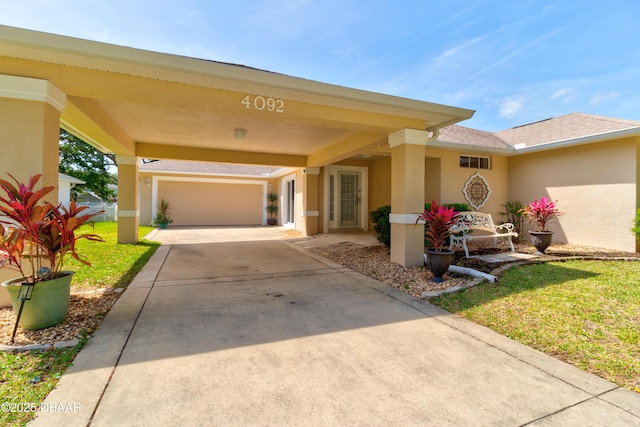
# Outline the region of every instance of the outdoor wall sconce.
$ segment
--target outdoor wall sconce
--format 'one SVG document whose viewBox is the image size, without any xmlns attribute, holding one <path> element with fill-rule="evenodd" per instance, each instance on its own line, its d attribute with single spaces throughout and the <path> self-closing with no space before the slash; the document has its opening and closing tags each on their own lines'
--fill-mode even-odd
<svg viewBox="0 0 640 427">
<path fill-rule="evenodd" d="M 238 128 L 236 129 L 234 129 L 234 136 L 239 139 L 241 139 L 245 137 L 247 133 L 247 131 L 246 129 Z"/>
<path fill-rule="evenodd" d="M 145 178 L 145 184 L 148 188 L 149 187 L 151 182 L 150 178 Z"/>
</svg>

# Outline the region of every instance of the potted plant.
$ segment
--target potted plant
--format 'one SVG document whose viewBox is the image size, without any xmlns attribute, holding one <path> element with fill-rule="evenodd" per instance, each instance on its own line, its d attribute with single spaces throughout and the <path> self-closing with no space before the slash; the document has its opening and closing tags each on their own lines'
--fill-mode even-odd
<svg viewBox="0 0 640 427">
<path fill-rule="evenodd" d="M 425 235 L 430 242 L 432 247 L 426 249 L 426 265 L 433 275 L 432 281 L 436 282 L 440 282 L 444 281 L 443 276 L 448 270 L 451 263 L 454 252 L 448 249 L 446 243 L 451 234 L 451 229 L 456 223 L 455 218 L 458 214 L 453 207 L 447 207 L 442 205 L 438 206 L 433 200 L 429 209 L 425 208 L 423 213 L 419 214 L 417 219 L 416 224 L 421 220 L 425 222 Z"/>
<path fill-rule="evenodd" d="M 273 193 L 268 193 L 267 200 L 269 203 L 266 208 L 266 209 L 270 216 L 267 221 L 268 225 L 273 226 L 277 224 L 277 219 L 273 217 L 278 211 L 278 207 L 275 203 L 278 198 L 277 194 Z"/>
<path fill-rule="evenodd" d="M 529 223 L 536 223 L 536 229 L 529 232 L 532 244 L 534 245 L 540 254 L 543 254 L 550 244 L 552 239 L 553 232 L 548 229 L 548 222 L 556 218 L 563 213 L 558 210 L 556 206 L 557 201 L 553 202 L 546 195 L 538 201 L 537 199 L 525 206 L 522 210 L 529 218 Z"/>
<path fill-rule="evenodd" d="M 170 202 L 165 200 L 166 199 L 161 199 L 160 203 L 158 207 L 157 213 L 153 221 L 152 225 L 156 226 L 161 229 L 166 229 L 167 225 L 173 223 L 173 220 L 169 214 L 171 207 Z"/>
<path fill-rule="evenodd" d="M 76 242 L 81 239 L 103 241 L 101 237 L 95 234 L 76 234 L 78 228 L 103 211 L 92 213 L 82 213 L 89 207 L 77 205 L 73 200 L 68 209 L 61 205 L 56 206 L 43 200 L 44 196 L 54 190 L 53 185 L 36 190 L 35 186 L 42 175 L 34 175 L 25 185 L 9 175 L 16 184 L 0 179 L 0 188 L 6 193 L 6 197 L 0 196 L 0 214 L 5 216 L 0 221 L 0 268 L 8 268 L 18 272 L 22 276 L 1 283 L 9 293 L 14 310 L 19 314 L 20 325 L 25 329 L 42 329 L 62 322 L 66 317 L 68 311 L 70 296 L 70 285 L 74 272 L 63 270 L 65 259 L 69 256 L 86 265 L 91 265 L 76 249 Z"/>
</svg>

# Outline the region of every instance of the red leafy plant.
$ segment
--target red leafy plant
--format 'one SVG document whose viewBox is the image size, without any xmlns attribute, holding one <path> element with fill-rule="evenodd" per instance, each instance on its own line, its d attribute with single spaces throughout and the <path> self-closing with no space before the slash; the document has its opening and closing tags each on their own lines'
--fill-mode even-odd
<svg viewBox="0 0 640 427">
<path fill-rule="evenodd" d="M 76 249 L 76 242 L 81 239 L 96 241 L 104 241 L 99 235 L 87 233 L 76 235 L 78 228 L 102 212 L 82 213 L 89 207 L 77 205 L 73 200 L 68 209 L 61 204 L 56 206 L 42 199 L 56 187 L 51 186 L 36 189 L 36 184 L 42 175 L 33 175 L 27 183 L 20 183 L 13 175 L 8 174 L 15 183 L 0 179 L 0 188 L 6 193 L 6 197 L 0 195 L 0 212 L 5 218 L 0 217 L 0 268 L 8 268 L 18 272 L 30 283 L 53 279 L 64 275 L 62 270 L 65 259 L 68 255 L 85 265 L 91 265 Z"/>
<path fill-rule="evenodd" d="M 525 206 L 522 210 L 528 217 L 530 223 L 536 223 L 537 231 L 544 232 L 548 232 L 547 223 L 558 216 L 563 215 L 556 206 L 557 202 L 558 201 L 552 202 L 549 197 L 545 196 L 538 201 L 537 199 Z"/>
<path fill-rule="evenodd" d="M 429 209 L 425 208 L 423 212 L 417 217 L 416 224 L 421 220 L 425 221 L 425 234 L 427 238 L 431 243 L 435 251 L 440 252 L 444 250 L 447 239 L 452 233 L 451 229 L 456 223 L 456 217 L 459 213 L 452 207 L 448 207 L 438 204 L 433 200 Z"/>
</svg>

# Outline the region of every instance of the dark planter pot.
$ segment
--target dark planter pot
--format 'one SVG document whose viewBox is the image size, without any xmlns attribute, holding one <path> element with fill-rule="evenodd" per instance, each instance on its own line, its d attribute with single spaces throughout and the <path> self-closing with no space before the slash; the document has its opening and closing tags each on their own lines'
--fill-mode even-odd
<svg viewBox="0 0 640 427">
<path fill-rule="evenodd" d="M 273 218 L 269 218 L 267 221 L 267 223 L 269 226 L 273 226 L 277 225 L 277 220 Z"/>
<path fill-rule="evenodd" d="M 447 272 L 453 258 L 454 252 L 449 250 L 437 251 L 430 248 L 425 250 L 427 254 L 426 261 L 427 268 L 431 271 L 433 277 L 431 281 L 438 283 L 444 282 L 443 275 Z"/>
<path fill-rule="evenodd" d="M 546 249 L 548 248 L 551 243 L 553 232 L 549 231 L 529 231 L 531 241 L 534 246 L 537 250 L 539 254 L 544 254 Z"/>
<path fill-rule="evenodd" d="M 166 229 L 168 224 L 169 223 L 159 223 L 158 226 L 159 229 Z"/>
<path fill-rule="evenodd" d="M 70 297 L 70 286 L 74 272 L 70 271 L 63 271 L 65 275 L 52 280 L 36 283 L 30 300 L 25 301 L 22 313 L 20 319 L 20 325 L 23 329 L 30 330 L 34 330 L 46 328 L 60 323 L 65 320 L 68 312 Z M 14 311 L 18 313 L 22 301 L 17 299 L 19 295 L 20 287 L 23 278 L 9 279 L 1 284 L 9 293 Z"/>
</svg>

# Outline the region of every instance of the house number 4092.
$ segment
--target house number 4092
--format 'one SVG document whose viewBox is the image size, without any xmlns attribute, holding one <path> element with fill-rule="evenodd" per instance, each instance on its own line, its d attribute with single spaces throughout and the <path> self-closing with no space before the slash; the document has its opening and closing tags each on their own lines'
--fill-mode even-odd
<svg viewBox="0 0 640 427">
<path fill-rule="evenodd" d="M 247 95 L 241 100 L 241 104 L 247 109 L 251 109 L 253 108 L 262 111 L 266 111 L 280 113 L 284 113 L 284 100 L 280 99 L 276 99 L 271 97 L 255 96 Z"/>
</svg>

